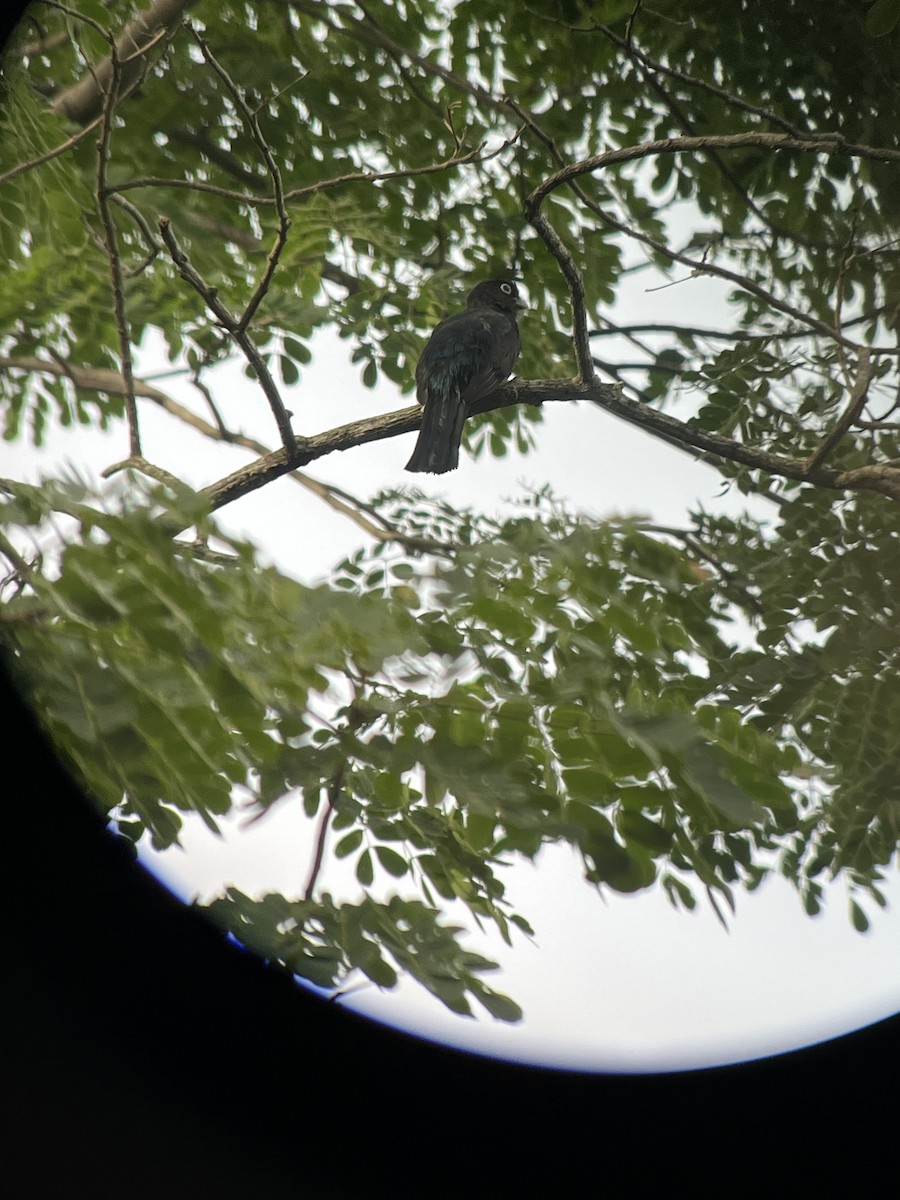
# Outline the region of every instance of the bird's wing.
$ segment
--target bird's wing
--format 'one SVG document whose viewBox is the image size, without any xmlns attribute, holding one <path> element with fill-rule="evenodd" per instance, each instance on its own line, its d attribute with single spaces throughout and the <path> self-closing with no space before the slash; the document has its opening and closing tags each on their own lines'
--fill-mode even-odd
<svg viewBox="0 0 900 1200">
<path fill-rule="evenodd" d="M 519 335 L 515 321 L 501 313 L 468 311 L 452 315 L 437 326 L 420 359 L 417 368 L 417 399 L 424 405 L 429 393 L 445 394 L 449 391 L 457 392 L 467 406 L 500 387 L 508 378 L 519 352 Z"/>
</svg>

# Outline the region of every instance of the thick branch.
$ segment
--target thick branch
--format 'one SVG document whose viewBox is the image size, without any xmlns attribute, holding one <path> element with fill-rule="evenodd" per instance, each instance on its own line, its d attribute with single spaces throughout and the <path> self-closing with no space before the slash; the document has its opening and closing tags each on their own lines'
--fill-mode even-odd
<svg viewBox="0 0 900 1200">
<path fill-rule="evenodd" d="M 527 381 L 515 380 L 480 401 L 473 411 L 478 413 L 522 403 L 537 404 L 586 400 L 650 433 L 769 474 L 839 490 L 849 489 L 872 490 L 900 500 L 900 471 L 888 464 L 876 464 L 851 471 L 841 471 L 821 465 L 810 470 L 805 459 L 790 459 L 739 443 L 726 436 L 702 430 L 626 397 L 619 386 L 599 383 L 588 385 L 575 381 Z M 282 449 L 261 458 L 203 490 L 216 510 L 291 471 L 325 455 L 419 429 L 423 412 L 416 406 L 350 423 L 305 439 L 294 460 L 289 460 Z"/>
<path fill-rule="evenodd" d="M 126 94 L 138 84 L 147 68 L 147 53 L 158 42 L 160 30 L 169 31 L 176 27 L 185 12 L 196 0 L 154 0 L 149 9 L 128 22 L 115 44 L 115 53 L 121 64 L 119 87 L 120 96 Z M 114 59 L 112 53 L 89 70 L 79 82 L 66 89 L 54 99 L 53 108 L 79 125 L 86 124 L 100 115 L 115 72 Z"/>
<path fill-rule="evenodd" d="M 623 394 L 621 386 L 594 382 L 588 385 L 575 381 L 513 381 L 480 401 L 473 409 L 473 415 L 517 404 L 587 401 L 663 440 L 775 475 L 838 490 L 871 490 L 900 500 L 900 463 L 880 463 L 844 471 L 814 464 L 811 470 L 807 459 L 791 459 L 739 443 L 728 437 L 699 429 Z M 418 430 L 423 414 L 418 405 L 350 423 L 305 439 L 290 458 L 283 449 L 260 454 L 256 460 L 203 490 L 217 510 L 274 480 L 331 453 Z M 0 357 L 0 368 L 44 372 L 70 378 L 75 385 L 123 395 L 124 383 L 120 374 L 105 369 L 70 367 L 32 357 L 12 358 Z M 221 437 L 221 432 L 148 383 L 135 379 L 134 393 L 151 399 L 211 437 Z M 240 434 L 226 439 L 258 452 L 260 444 Z M 860 401 L 855 390 L 853 408 Z"/>
<path fill-rule="evenodd" d="M 399 543 L 411 550 L 435 554 L 450 554 L 455 548 L 450 544 L 405 533 L 393 526 L 376 510 L 357 497 L 338 487 L 324 483 L 298 470 L 292 470 L 290 476 L 297 484 L 318 497 L 331 508 L 345 516 L 378 541 Z M 271 454 L 271 448 L 245 434 L 226 429 L 217 414 L 218 424 L 211 423 L 180 403 L 167 393 L 140 379 L 133 379 L 133 394 L 151 401 L 168 413 L 211 440 L 242 447 L 259 457 Z M 120 373 L 106 368 L 80 367 L 61 362 L 51 362 L 35 357 L 23 356 L 15 358 L 0 357 L 0 368 L 42 373 L 68 379 L 75 387 L 111 395 L 125 395 L 125 381 Z M 131 466 L 174 487 L 177 481 L 159 468 L 140 459 L 117 464 L 104 472 L 104 476 Z"/>
</svg>

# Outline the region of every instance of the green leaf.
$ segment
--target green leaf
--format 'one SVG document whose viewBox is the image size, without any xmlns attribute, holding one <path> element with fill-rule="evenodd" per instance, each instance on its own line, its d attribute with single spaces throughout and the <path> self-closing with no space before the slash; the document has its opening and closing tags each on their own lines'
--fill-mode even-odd
<svg viewBox="0 0 900 1200">
<path fill-rule="evenodd" d="M 876 0 L 867 13 L 865 22 L 866 32 L 872 37 L 879 37 L 884 36 L 892 31 L 900 21 L 900 0 Z"/>
<path fill-rule="evenodd" d="M 673 839 L 673 832 L 664 828 L 639 811 L 625 808 L 621 810 L 616 816 L 616 826 L 627 842 L 634 841 L 656 855 L 667 853 L 671 847 Z"/>
<path fill-rule="evenodd" d="M 293 360 L 285 355 L 279 356 L 279 366 L 282 379 L 285 385 L 290 386 L 297 384 L 300 378 L 300 373 Z"/>
<path fill-rule="evenodd" d="M 334 856 L 339 859 L 346 857 L 359 847 L 363 838 L 363 831 L 360 829 L 355 829 L 340 839 L 336 844 L 334 848 Z"/>
<path fill-rule="evenodd" d="M 850 911 L 852 923 L 854 927 L 857 931 L 862 933 L 868 931 L 870 924 L 869 919 L 859 904 L 854 899 L 850 903 Z"/>
<path fill-rule="evenodd" d="M 524 1015 L 520 1006 L 508 996 L 485 988 L 476 993 L 478 1000 L 492 1016 L 499 1020 L 512 1023 L 522 1020 Z"/>
<path fill-rule="evenodd" d="M 371 886 L 374 878 L 374 870 L 370 851 L 367 849 L 358 858 L 355 872 L 357 880 L 365 887 Z"/>
<path fill-rule="evenodd" d="M 406 875 L 409 869 L 409 862 L 390 847 L 379 845 L 375 847 L 375 852 L 381 865 L 388 873 L 397 878 Z"/>
<path fill-rule="evenodd" d="M 283 340 L 283 344 L 285 352 L 294 362 L 308 365 L 312 360 L 312 353 L 307 345 L 289 336 L 285 336 Z"/>
<path fill-rule="evenodd" d="M 687 774 L 693 785 L 713 807 L 737 826 L 744 827 L 760 823 L 765 814 L 757 802 L 724 774 L 722 761 L 714 746 L 700 743 L 685 755 Z"/>
</svg>

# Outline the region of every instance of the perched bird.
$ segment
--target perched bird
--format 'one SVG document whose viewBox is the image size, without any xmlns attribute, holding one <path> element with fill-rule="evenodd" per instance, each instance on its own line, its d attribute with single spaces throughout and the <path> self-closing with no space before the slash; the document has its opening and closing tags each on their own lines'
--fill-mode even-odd
<svg viewBox="0 0 900 1200">
<path fill-rule="evenodd" d="M 472 405 L 502 385 L 509 377 L 520 350 L 520 337 L 515 317 L 526 306 L 520 298 L 515 283 L 504 280 L 488 280 L 480 283 L 469 293 L 465 309 L 450 316 L 438 324 L 425 347 L 416 368 L 417 400 L 425 408 L 416 448 L 405 468 L 412 472 L 444 473 L 457 468 L 463 427 Z"/>
</svg>

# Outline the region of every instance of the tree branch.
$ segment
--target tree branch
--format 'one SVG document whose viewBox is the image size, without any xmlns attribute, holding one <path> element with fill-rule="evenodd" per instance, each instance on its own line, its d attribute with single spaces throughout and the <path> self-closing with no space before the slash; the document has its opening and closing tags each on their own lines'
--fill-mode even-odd
<svg viewBox="0 0 900 1200">
<path fill-rule="evenodd" d="M 127 23 L 119 38 L 114 41 L 112 53 L 89 70 L 82 80 L 61 92 L 53 102 L 53 109 L 80 125 L 87 124 L 99 116 L 103 109 L 104 99 L 116 71 L 116 60 L 121 64 L 118 88 L 120 98 L 132 92 L 140 83 L 149 65 L 149 51 L 159 42 L 161 30 L 164 36 L 178 26 L 184 13 L 197 0 L 154 0 L 150 8 Z"/>
<path fill-rule="evenodd" d="M 572 302 L 573 344 L 578 371 L 577 379 L 581 382 L 592 383 L 594 379 L 594 365 L 588 335 L 587 308 L 583 277 L 573 257 L 539 207 L 526 204 L 526 217 L 540 236 L 559 265 L 568 285 Z"/>
<path fill-rule="evenodd" d="M 845 435 L 860 415 L 865 404 L 871 376 L 870 354 L 866 347 L 861 347 L 858 352 L 858 360 L 857 377 L 846 408 L 844 412 L 813 453 L 806 461 L 806 469 L 810 473 L 820 466 Z"/>
<path fill-rule="evenodd" d="M 120 66 L 117 47 L 113 42 L 109 58 L 110 68 L 103 108 L 100 137 L 97 143 L 97 160 L 96 201 L 104 236 L 104 244 L 108 261 L 123 378 L 125 386 L 124 396 L 129 435 L 131 458 L 137 458 L 142 455 L 139 425 L 134 393 L 131 341 L 124 297 L 124 281 L 116 231 L 110 208 L 110 197 L 107 184 L 112 117 L 120 96 Z"/>
<path fill-rule="evenodd" d="M 35 158 L 19 164 L 0 175 L 0 186 L 25 173 L 61 156 L 74 147 L 89 135 L 92 131 L 98 127 L 103 119 L 102 113 L 71 137 L 59 145 Z"/>
<path fill-rule="evenodd" d="M 336 511 L 349 518 L 371 537 L 381 542 L 395 542 L 414 552 L 449 555 L 455 551 L 452 544 L 405 533 L 395 527 L 372 507 L 343 489 L 323 482 L 297 469 L 290 471 L 290 478 Z M 259 457 L 273 453 L 270 447 L 247 435 L 230 430 L 225 427 L 204 385 L 194 378 L 194 386 L 199 386 L 212 410 L 216 423 L 212 424 L 181 404 L 167 393 L 142 380 L 136 379 L 133 383 L 134 395 L 149 400 L 168 413 L 211 440 L 247 449 Z M 40 358 L 24 357 L 0 357 L 0 368 L 42 373 L 68 379 L 75 387 L 115 395 L 124 395 L 125 383 L 120 373 L 108 369 L 78 367 L 62 362 L 48 362 Z M 143 459 L 130 459 L 106 469 L 103 477 L 131 466 L 173 487 L 180 482 L 167 472 Z"/>
<path fill-rule="evenodd" d="M 733 341 L 754 340 L 762 339 L 783 341 L 789 339 L 793 340 L 812 336 L 808 329 L 798 329 L 781 331 L 767 330 L 760 333 L 754 333 L 743 330 L 726 331 L 702 327 L 664 323 L 642 323 L 619 326 L 613 324 L 605 318 L 608 328 L 589 330 L 589 338 L 644 333 L 672 333 L 678 335 Z M 885 308 L 881 308 L 873 312 L 863 314 L 842 323 L 843 329 L 876 319 Z"/>
<path fill-rule="evenodd" d="M 709 275 L 725 279 L 765 301 L 768 306 L 786 314 L 816 333 L 857 352 L 861 345 L 835 331 L 834 327 L 779 298 L 746 276 L 731 270 L 703 260 L 694 259 L 670 247 L 607 213 L 584 192 L 583 188 L 573 180 L 568 180 L 578 197 L 607 226 L 650 247 L 659 254 L 674 262 L 678 262 L 690 268 L 694 275 Z M 869 347 L 871 354 L 897 356 L 900 352 L 896 347 Z"/>
<path fill-rule="evenodd" d="M 181 277 L 196 290 L 211 311 L 238 346 L 253 369 L 272 410 L 287 454 L 292 458 L 297 450 L 297 442 L 287 413 L 276 385 L 258 349 L 240 319 L 229 311 L 218 297 L 217 290 L 205 282 L 192 266 L 176 240 L 169 219 L 164 217 L 158 222 L 161 236 Z"/>
<path fill-rule="evenodd" d="M 809 470 L 805 459 L 791 459 L 744 445 L 725 436 L 703 430 L 625 396 L 618 385 L 551 380 L 537 381 L 515 380 L 475 404 L 474 414 L 523 403 L 536 404 L 585 400 L 653 434 L 765 473 L 839 490 L 855 489 L 876 491 L 900 500 L 900 471 L 888 464 L 877 464 L 849 471 L 840 471 L 821 465 Z M 292 464 L 282 449 L 261 458 L 204 489 L 214 511 L 296 468 L 328 454 L 416 430 L 421 425 L 422 411 L 416 406 L 355 422 L 307 438 Z"/>
<path fill-rule="evenodd" d="M 864 158 L 881 161 L 900 161 L 900 150 L 873 147 L 845 142 L 837 135 L 817 137 L 797 137 L 788 134 L 751 131 L 737 134 L 713 135 L 659 139 L 646 143 L 611 150 L 589 158 L 568 164 L 546 179 L 532 192 L 528 202 L 539 204 L 553 191 L 571 181 L 609 166 L 665 154 L 688 153 L 713 149 L 737 149 L 757 147 L 773 150 L 789 150 Z"/>
<path fill-rule="evenodd" d="M 257 116 L 249 107 L 243 94 L 212 53 L 206 41 L 189 22 L 188 28 L 203 56 L 222 81 L 249 130 L 252 138 L 262 157 L 272 184 L 272 197 L 278 219 L 278 227 L 275 240 L 269 253 L 265 269 L 247 304 L 234 332 L 235 337 L 245 333 L 252 319 L 267 293 L 286 243 L 291 223 L 285 207 L 285 197 L 279 168 L 269 145 L 262 133 Z"/>
<path fill-rule="evenodd" d="M 514 134 L 500 145 L 487 153 L 483 153 L 485 143 L 442 161 L 414 167 L 380 171 L 353 171 L 284 192 L 284 201 L 288 203 L 334 188 L 356 183 L 369 183 L 408 178 L 437 173 L 459 166 L 477 162 L 486 162 L 500 154 L 517 140 L 518 134 Z M 124 181 L 117 185 L 115 191 L 122 192 L 146 187 L 184 189 L 210 194 L 250 206 L 274 206 L 274 197 L 237 191 L 201 181 L 160 177 L 141 177 Z"/>
<path fill-rule="evenodd" d="M 118 473 L 125 470 L 135 470 L 175 490 L 184 486 L 181 480 L 163 468 L 151 462 L 140 455 L 136 455 L 109 466 L 102 471 L 102 478 L 109 478 Z"/>
</svg>

